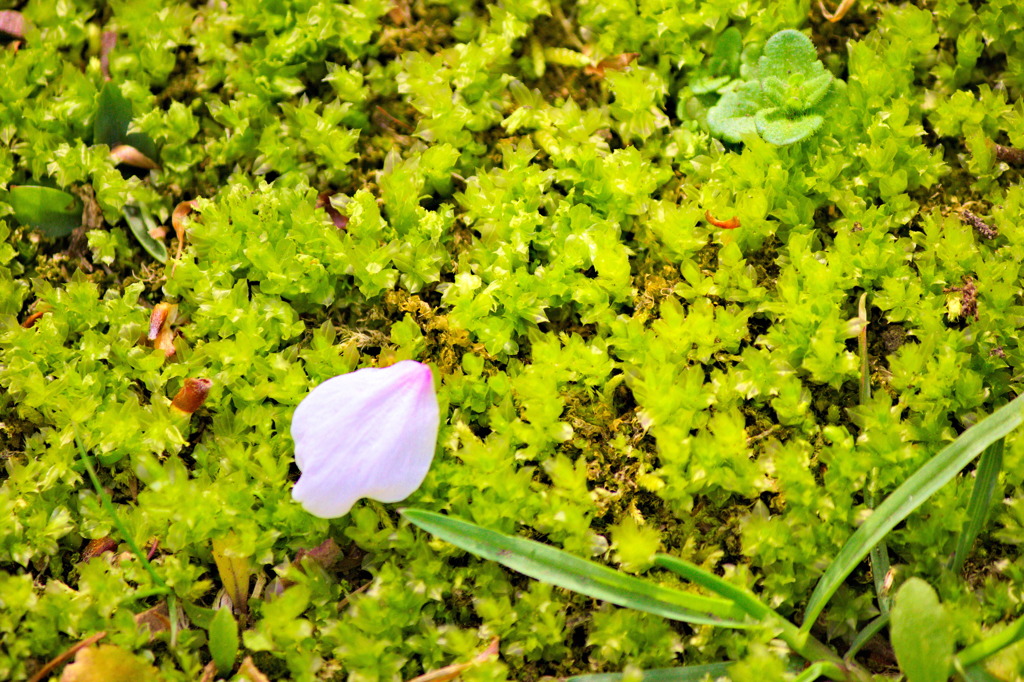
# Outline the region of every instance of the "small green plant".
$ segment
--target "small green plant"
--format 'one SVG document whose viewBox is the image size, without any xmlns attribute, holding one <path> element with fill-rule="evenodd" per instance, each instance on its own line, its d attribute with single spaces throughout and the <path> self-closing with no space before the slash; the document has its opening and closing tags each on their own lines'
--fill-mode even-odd
<svg viewBox="0 0 1024 682">
<path fill-rule="evenodd" d="M 823 125 L 825 113 L 842 85 L 821 63 L 811 40 L 797 30 L 782 30 L 769 39 L 752 77 L 725 94 L 708 113 L 708 124 L 713 135 L 729 142 L 739 143 L 747 136 L 755 134 L 773 144 L 788 145 L 809 137 Z"/>
<path fill-rule="evenodd" d="M 969 680 L 981 661 L 1024 637 L 1023 618 L 1005 631 L 954 654 L 953 630 L 935 592 L 921 579 L 913 579 L 897 594 L 896 607 L 867 626 L 845 656 L 841 656 L 809 632 L 827 603 L 862 560 L 884 542 L 886 535 L 983 452 L 1024 422 L 1024 395 L 1004 406 L 935 455 L 881 503 L 850 538 L 821 577 L 807 603 L 802 627 L 796 625 L 768 606 L 751 590 L 734 584 L 686 560 L 664 554 L 654 555 L 654 564 L 715 595 L 707 596 L 651 583 L 533 541 L 501 534 L 452 517 L 417 509 L 406 509 L 401 512 L 409 521 L 448 542 L 484 558 L 490 559 L 541 581 L 622 606 L 686 622 L 738 629 L 768 628 L 808 665 L 797 679 L 808 682 L 822 677 L 843 682 L 870 681 L 871 675 L 852 661 L 863 643 L 891 621 L 891 637 L 904 672 L 912 682 L 928 682 L 945 679 L 955 670 Z M 574 676 L 575 682 L 620 679 L 616 676 Z M 678 679 L 693 679 L 685 675 L 694 671 L 681 667 Z M 663 679 L 660 672 L 644 679 Z"/>
</svg>

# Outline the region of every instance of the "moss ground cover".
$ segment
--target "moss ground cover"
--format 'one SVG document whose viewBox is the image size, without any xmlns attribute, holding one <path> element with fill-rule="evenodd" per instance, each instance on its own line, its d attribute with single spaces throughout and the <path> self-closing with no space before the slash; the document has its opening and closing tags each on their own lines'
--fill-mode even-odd
<svg viewBox="0 0 1024 682">
<path fill-rule="evenodd" d="M 152 679 L 406 680 L 461 662 L 463 680 L 523 680 L 732 660 L 732 680 L 795 679 L 771 632 L 685 625 L 597 602 L 482 562 L 408 525 L 392 507 L 365 501 L 331 522 L 308 515 L 290 496 L 297 476 L 289 430 L 293 409 L 314 386 L 338 374 L 413 358 L 434 367 L 442 417 L 439 450 L 425 482 L 409 503 L 533 539 L 670 586 L 682 582 L 651 563 L 659 550 L 719 574 L 798 623 L 817 579 L 875 504 L 956 436 L 1020 393 L 1024 200 L 1020 163 L 1024 146 L 1024 9 L 1016 0 L 859 3 L 834 24 L 809 2 L 547 2 L 244 0 L 233 3 L 33 1 L 4 5 L 0 106 L 0 679 L 29 679 L 73 645 L 106 633 L 77 666 L 122 665 Z M 935 586 L 961 648 L 1001 631 L 1024 607 L 1024 438 L 1011 433 L 982 534 L 960 571 L 949 569 L 976 475 L 969 469 L 887 537 L 892 593 L 913 577 Z M 788 28 L 808 36 L 840 89 L 813 134 L 781 147 L 752 134 L 725 143 L 709 134 L 708 111 L 747 81 L 769 37 Z M 850 642 L 880 609 L 868 562 L 849 577 L 811 630 L 821 641 Z M 871 399 L 860 399 L 858 298 L 865 294 Z M 857 661 L 880 676 L 897 665 L 884 636 L 869 641 Z M 996 680 L 1024 676 L 1024 649 L 1013 646 L 986 663 Z M 171 404 L 183 385 L 209 378 L 209 397 L 190 415 Z M 124 527 L 118 529 L 89 479 L 89 460 Z M 77 217 L 70 225 L 40 213 L 37 204 Z M 150 332 L 152 311 L 174 310 Z M 152 565 L 130 553 L 126 532 Z M 498 656 L 480 657 L 496 637 Z"/>
</svg>

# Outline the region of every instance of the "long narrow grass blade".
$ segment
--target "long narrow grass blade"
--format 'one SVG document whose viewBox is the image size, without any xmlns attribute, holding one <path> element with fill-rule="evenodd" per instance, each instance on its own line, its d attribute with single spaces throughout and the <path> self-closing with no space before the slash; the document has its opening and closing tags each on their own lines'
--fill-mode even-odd
<svg viewBox="0 0 1024 682">
<path fill-rule="evenodd" d="M 643 671 L 640 679 L 644 682 L 699 682 L 709 676 L 713 678 L 725 675 L 732 662 L 718 663 Z M 576 676 L 568 678 L 565 682 L 618 682 L 624 679 L 625 675 L 621 673 L 602 673 Z"/>
<path fill-rule="evenodd" d="M 962 671 L 961 676 L 965 682 L 1003 682 L 1002 679 L 993 675 L 979 665 L 977 665 Z"/>
<path fill-rule="evenodd" d="M 799 674 L 792 682 L 813 682 L 821 677 L 824 673 L 825 665 L 820 662 L 815 662 L 810 665 Z"/>
<path fill-rule="evenodd" d="M 679 621 L 735 628 L 753 627 L 753 623 L 745 623 L 743 611 L 732 601 L 696 595 L 650 583 L 540 543 L 491 531 L 459 519 L 423 510 L 405 509 L 401 513 L 411 522 L 438 537 L 476 555 L 499 563 L 535 579 L 621 606 L 651 613 Z"/>
<path fill-rule="evenodd" d="M 667 555 L 660 554 L 655 557 L 655 564 L 670 570 L 687 580 L 733 602 L 749 616 L 763 625 L 778 628 L 778 638 L 786 642 L 792 650 L 808 661 L 817 661 L 821 663 L 822 674 L 830 676 L 844 667 L 843 663 L 833 651 L 809 634 L 801 631 L 792 623 L 766 605 L 749 589 L 735 585 L 687 561 Z"/>
<path fill-rule="evenodd" d="M 844 657 L 847 660 L 852 660 L 867 643 L 889 623 L 890 619 L 890 614 L 886 613 L 877 617 L 868 623 L 855 637 Z"/>
<path fill-rule="evenodd" d="M 867 335 L 868 321 L 866 309 L 867 293 L 863 293 L 859 298 L 858 307 L 858 317 L 860 324 L 858 340 L 861 369 L 860 394 L 860 405 L 866 405 L 871 398 L 870 372 Z M 879 608 L 883 615 L 888 613 L 891 600 L 885 593 L 885 584 L 886 576 L 890 568 L 890 564 L 887 546 L 883 540 L 870 550 L 869 557 Z M 876 501 L 872 492 L 867 503 L 873 507 Z M 876 471 L 872 471 L 872 480 L 877 478 Z"/>
<path fill-rule="evenodd" d="M 966 648 L 956 655 L 956 665 L 964 669 L 968 669 L 985 660 L 1004 648 L 1016 643 L 1024 638 L 1024 618 L 1019 618 L 1008 626 L 997 633 L 982 640 Z"/>
<path fill-rule="evenodd" d="M 748 615 L 757 620 L 763 620 L 772 616 L 777 617 L 780 621 L 785 620 L 757 598 L 755 594 L 744 588 L 734 585 L 711 573 L 687 561 L 669 555 L 659 554 L 655 557 L 655 564 L 671 571 L 691 582 L 705 588 L 734 603 Z"/>
<path fill-rule="evenodd" d="M 808 632 L 826 604 L 844 580 L 889 531 L 925 502 L 986 448 L 1020 425 L 1024 419 L 1024 395 L 1021 395 L 966 431 L 952 443 L 943 449 L 909 478 L 876 508 L 873 513 L 858 529 L 842 549 L 816 585 L 807 605 L 802 630 Z"/>
<path fill-rule="evenodd" d="M 968 506 L 967 519 L 958 541 L 951 569 L 956 573 L 960 572 L 971 549 L 986 520 L 1003 463 L 1004 445 L 1006 439 L 999 439 L 985 450 L 980 457 L 970 500 Z"/>
</svg>

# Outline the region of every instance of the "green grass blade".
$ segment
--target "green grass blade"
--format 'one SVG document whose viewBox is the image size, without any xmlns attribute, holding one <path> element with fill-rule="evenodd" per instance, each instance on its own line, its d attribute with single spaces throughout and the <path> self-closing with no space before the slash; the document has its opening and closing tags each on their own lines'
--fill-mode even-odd
<svg viewBox="0 0 1024 682">
<path fill-rule="evenodd" d="M 1024 395 L 1021 395 L 966 431 L 952 443 L 944 448 L 909 478 L 876 508 L 873 513 L 858 529 L 842 549 L 816 585 L 807 605 L 802 629 L 808 632 L 828 601 L 845 579 L 891 529 L 908 516 L 948 482 L 983 450 L 1021 424 L 1024 419 Z"/>
<path fill-rule="evenodd" d="M 891 615 L 888 612 L 877 617 L 868 623 L 855 637 L 844 657 L 847 660 L 852 660 L 868 641 L 884 628 L 889 623 Z"/>
<path fill-rule="evenodd" d="M 970 500 L 968 506 L 967 519 L 958 541 L 951 569 L 956 573 L 960 572 L 971 549 L 986 520 L 1003 463 L 1004 445 L 1005 439 L 999 439 L 985 450 L 980 457 Z"/>
<path fill-rule="evenodd" d="M 168 253 L 165 245 L 150 234 L 150 230 L 158 226 L 153 219 L 147 208 L 126 204 L 123 208 L 124 217 L 128 223 L 132 233 L 136 239 L 151 256 L 160 263 L 167 263 Z"/>
<path fill-rule="evenodd" d="M 871 400 L 870 371 L 867 336 L 868 320 L 866 309 L 867 292 L 860 296 L 858 304 L 858 317 L 860 324 L 860 329 L 858 335 L 858 341 L 861 369 L 860 394 L 860 405 L 865 405 Z M 890 564 L 887 546 L 884 540 L 871 549 L 869 556 L 879 608 L 882 614 L 888 614 L 891 599 L 885 594 L 885 584 L 886 576 L 890 568 Z M 873 491 L 869 497 L 868 504 L 874 507 L 875 501 Z M 877 476 L 877 470 L 873 470 L 871 489 Z"/>
<path fill-rule="evenodd" d="M 989 673 L 985 669 L 980 666 L 974 666 L 963 671 L 961 675 L 965 682 L 1003 682 L 1003 680 Z"/>
<path fill-rule="evenodd" d="M 964 669 L 968 669 L 992 656 L 1001 650 L 1024 639 L 1024 618 L 1020 618 L 997 633 L 982 640 L 966 648 L 956 655 L 956 665 Z"/>
<path fill-rule="evenodd" d="M 890 563 L 887 546 L 883 538 L 869 553 L 869 560 L 872 571 L 875 590 L 880 612 L 886 615 L 890 609 L 891 595 L 886 594 L 886 579 L 890 569 Z"/>
<path fill-rule="evenodd" d="M 522 538 L 504 535 L 456 518 L 422 510 L 406 509 L 400 513 L 415 525 L 452 544 L 483 558 L 489 559 L 538 580 L 621 606 L 651 613 L 679 621 L 736 628 L 752 628 L 753 624 L 743 622 L 743 611 L 732 601 L 696 595 L 650 583 L 546 545 Z"/>
<path fill-rule="evenodd" d="M 733 602 L 748 615 L 765 626 L 778 628 L 778 637 L 787 643 L 793 651 L 809 661 L 820 661 L 822 674 L 830 674 L 843 668 L 843 662 L 833 651 L 809 634 L 801 631 L 793 624 L 759 600 L 755 594 L 746 588 L 734 585 L 703 569 L 687 561 L 667 555 L 660 554 L 655 557 L 655 564 L 668 569 L 690 581 Z"/>
<path fill-rule="evenodd" d="M 825 666 L 820 662 L 815 662 L 810 665 L 799 674 L 792 682 L 813 682 L 818 679 L 824 674 Z"/>
<path fill-rule="evenodd" d="M 731 662 L 717 663 L 643 671 L 640 679 L 644 682 L 699 682 L 709 675 L 713 678 L 726 675 L 729 666 L 734 664 Z M 576 676 L 568 678 L 565 682 L 617 682 L 625 677 L 623 673 L 602 673 Z"/>
<path fill-rule="evenodd" d="M 762 602 L 750 591 L 732 584 L 713 574 L 685 560 L 659 553 L 655 558 L 655 564 L 671 571 L 691 582 L 707 589 L 734 603 L 748 615 L 759 621 L 774 616 L 781 620 L 785 620 Z"/>
</svg>

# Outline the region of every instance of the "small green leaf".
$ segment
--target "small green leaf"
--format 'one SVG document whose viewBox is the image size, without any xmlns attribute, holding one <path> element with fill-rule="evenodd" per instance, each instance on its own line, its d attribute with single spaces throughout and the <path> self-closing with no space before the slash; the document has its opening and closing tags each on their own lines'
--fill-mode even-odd
<svg viewBox="0 0 1024 682">
<path fill-rule="evenodd" d="M 794 678 L 793 682 L 814 682 L 824 675 L 826 668 L 825 666 L 821 661 L 812 663 L 797 676 Z"/>
<path fill-rule="evenodd" d="M 735 76 L 739 74 L 742 51 L 742 32 L 734 26 L 726 29 L 717 39 L 710 62 L 710 66 L 715 73 L 723 75 Z"/>
<path fill-rule="evenodd" d="M 168 253 L 165 244 L 152 237 L 149 231 L 159 226 L 145 206 L 140 207 L 128 204 L 123 207 L 124 215 L 133 234 L 146 251 L 155 259 L 161 263 L 167 263 Z"/>
<path fill-rule="evenodd" d="M 954 634 L 950 617 L 933 588 L 923 580 L 915 577 L 909 579 L 896 593 L 890 629 L 892 644 L 898 661 L 909 682 L 943 682 L 948 679 L 954 644 Z"/>
<path fill-rule="evenodd" d="M 776 108 L 759 110 L 754 118 L 756 130 L 765 141 L 781 146 L 791 144 L 809 137 L 820 128 L 824 120 L 821 115 L 789 116 L 782 109 Z"/>
<path fill-rule="evenodd" d="M 830 72 L 825 71 L 822 67 L 822 73 L 816 76 L 808 78 L 800 87 L 800 94 L 799 99 L 802 105 L 802 110 L 810 109 L 816 106 L 823 101 L 830 89 L 834 78 Z"/>
<path fill-rule="evenodd" d="M 787 83 L 790 76 L 795 73 L 804 73 L 811 70 L 818 61 L 817 52 L 811 40 L 799 31 L 790 29 L 781 31 L 772 36 L 765 45 L 763 53 L 759 61 L 760 77 L 774 76 Z"/>
<path fill-rule="evenodd" d="M 199 606 L 187 601 L 182 601 L 181 606 L 193 624 L 204 629 L 209 629 L 216 612 L 214 609 Z"/>
<path fill-rule="evenodd" d="M 730 83 L 739 74 L 742 49 L 742 35 L 738 28 L 730 27 L 719 36 L 715 44 L 712 57 L 708 60 L 706 73 L 691 85 L 691 91 L 695 94 L 704 94 L 718 91 Z"/>
<path fill-rule="evenodd" d="M 743 621 L 744 614 L 732 601 L 706 597 L 664 587 L 629 576 L 540 543 L 491 531 L 462 520 L 423 510 L 406 509 L 401 512 L 409 521 L 440 538 L 480 557 L 495 561 L 537 580 L 622 606 L 685 622 L 736 628 L 753 627 Z"/>
<path fill-rule="evenodd" d="M 750 82 L 731 92 L 725 94 L 714 107 L 708 111 L 707 121 L 711 134 L 728 142 L 739 143 L 748 135 L 756 135 L 757 131 L 754 118 L 762 105 L 759 87 L 756 82 Z"/>
<path fill-rule="evenodd" d="M 54 238 L 68 235 L 81 225 L 82 209 L 80 201 L 73 195 L 53 188 L 38 186 L 21 185 L 11 187 L 7 200 L 14 210 L 14 216 L 20 224 L 37 228 L 49 237 Z"/>
<path fill-rule="evenodd" d="M 239 647 L 239 640 L 237 624 L 229 608 L 223 607 L 216 612 L 209 625 L 209 640 L 208 645 L 211 656 L 220 674 L 225 675 L 233 668 Z"/>
</svg>

